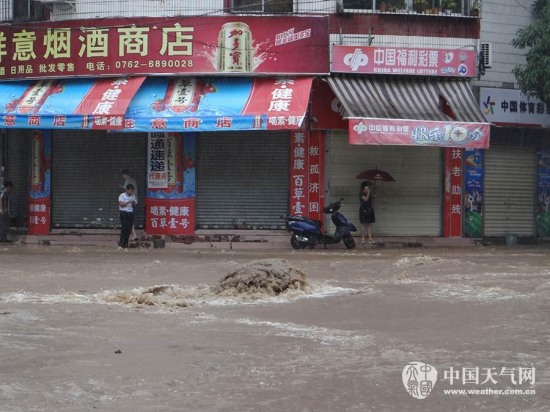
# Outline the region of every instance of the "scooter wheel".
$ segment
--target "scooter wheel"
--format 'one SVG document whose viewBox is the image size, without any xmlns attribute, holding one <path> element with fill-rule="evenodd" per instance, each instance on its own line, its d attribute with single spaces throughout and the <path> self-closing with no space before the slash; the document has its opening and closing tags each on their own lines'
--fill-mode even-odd
<svg viewBox="0 0 550 412">
<path fill-rule="evenodd" d="M 298 240 L 296 235 L 292 235 L 290 242 L 292 247 L 297 250 L 304 249 L 306 246 L 306 244 Z"/>
<path fill-rule="evenodd" d="M 343 237 L 343 242 L 346 248 L 349 249 L 354 249 L 356 245 L 355 242 L 354 238 L 349 233 Z"/>
</svg>

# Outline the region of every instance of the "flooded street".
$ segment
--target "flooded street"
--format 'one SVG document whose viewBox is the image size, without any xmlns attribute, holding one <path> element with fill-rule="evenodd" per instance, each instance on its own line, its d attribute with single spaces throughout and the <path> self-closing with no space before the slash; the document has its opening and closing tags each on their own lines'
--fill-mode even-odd
<svg viewBox="0 0 550 412">
<path fill-rule="evenodd" d="M 148 249 L 124 253 L 100 247 L 36 247 L 16 245 L 0 248 L 0 411 L 417 411 L 546 411 L 550 406 L 550 257 L 547 247 L 503 247 L 376 249 L 363 250 L 261 251 Z M 260 290 L 223 292 L 215 287 L 224 276 L 246 264 L 268 258 L 302 271 L 308 282 L 280 293 L 265 293 Z M 408 364 L 415 362 L 427 363 L 411 374 Z M 478 390 L 478 393 L 452 393 L 448 390 Z M 437 370 L 437 379 L 428 376 L 428 367 Z"/>
</svg>

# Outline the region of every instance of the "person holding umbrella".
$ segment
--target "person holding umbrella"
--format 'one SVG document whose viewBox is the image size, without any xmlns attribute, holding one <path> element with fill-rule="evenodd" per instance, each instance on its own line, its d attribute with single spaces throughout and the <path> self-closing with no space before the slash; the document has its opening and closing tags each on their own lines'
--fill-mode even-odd
<svg viewBox="0 0 550 412">
<path fill-rule="evenodd" d="M 365 234 L 367 234 L 369 243 L 376 243 L 372 238 L 372 226 L 375 222 L 375 217 L 374 210 L 372 205 L 373 195 L 373 186 L 372 182 L 368 181 L 363 181 L 361 184 L 360 195 L 359 193 L 360 200 L 360 204 L 359 217 L 362 228 L 361 234 L 362 238 L 361 242 L 365 245 Z"/>
</svg>

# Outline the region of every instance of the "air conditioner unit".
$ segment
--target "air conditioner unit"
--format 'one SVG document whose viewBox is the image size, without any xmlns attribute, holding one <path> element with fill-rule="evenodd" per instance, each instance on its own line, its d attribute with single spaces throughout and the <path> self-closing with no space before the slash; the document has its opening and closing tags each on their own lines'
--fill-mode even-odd
<svg viewBox="0 0 550 412">
<path fill-rule="evenodd" d="M 480 49 L 480 57 L 483 61 L 484 66 L 487 67 L 491 67 L 492 65 L 492 44 L 489 42 L 481 42 Z"/>
</svg>

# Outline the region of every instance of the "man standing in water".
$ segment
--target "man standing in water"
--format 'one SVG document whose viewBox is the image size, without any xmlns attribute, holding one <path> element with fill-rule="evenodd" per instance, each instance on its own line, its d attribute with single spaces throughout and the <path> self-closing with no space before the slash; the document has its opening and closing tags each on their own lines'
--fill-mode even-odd
<svg viewBox="0 0 550 412">
<path fill-rule="evenodd" d="M 122 189 L 126 190 L 128 185 L 131 184 L 134 188 L 134 196 L 137 204 L 138 197 L 137 188 L 137 184 L 136 180 L 132 177 L 131 176 L 128 169 L 124 169 L 121 173 L 124 180 L 123 184 L 121 186 Z M 134 226 L 132 225 L 130 237 L 130 240 L 136 240 L 137 238 L 137 234 L 136 234 Z"/>
<path fill-rule="evenodd" d="M 3 189 L 0 193 L 0 242 L 8 242 L 8 236 L 10 223 L 11 207 L 11 192 L 13 188 L 13 183 L 9 181 L 6 181 Z"/>
<path fill-rule="evenodd" d="M 133 209 L 137 201 L 134 195 L 135 188 L 132 184 L 128 184 L 125 192 L 121 193 L 118 199 L 121 227 L 120 239 L 118 249 L 127 251 L 130 234 L 133 228 L 134 216 Z"/>
</svg>

